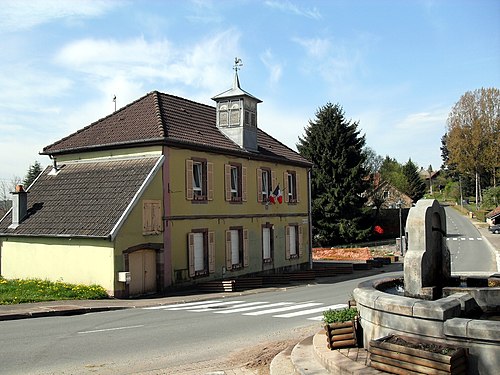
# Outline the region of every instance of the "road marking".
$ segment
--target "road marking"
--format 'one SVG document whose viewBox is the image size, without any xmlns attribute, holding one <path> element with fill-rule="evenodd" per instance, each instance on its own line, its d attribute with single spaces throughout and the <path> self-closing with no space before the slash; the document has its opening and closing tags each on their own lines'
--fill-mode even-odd
<svg viewBox="0 0 500 375">
<path fill-rule="evenodd" d="M 326 311 L 330 309 L 332 310 L 336 310 L 347 307 L 347 304 L 335 304 L 337 305 L 325 306 L 312 309 L 294 312 L 285 314 L 277 315 L 273 315 L 273 317 L 280 318 L 287 318 L 299 316 L 303 315 L 307 315 L 315 313 L 322 312 Z"/>
<path fill-rule="evenodd" d="M 149 310 L 162 309 L 168 309 L 177 307 L 194 306 L 205 305 L 203 304 L 211 303 L 222 302 L 219 300 L 210 300 L 206 301 L 202 301 L 186 303 L 173 304 L 167 305 L 163 305 L 151 307 L 146 307 L 142 309 L 145 309 Z"/>
<path fill-rule="evenodd" d="M 166 308 L 163 310 L 176 311 L 182 310 L 197 311 L 210 311 L 209 308 L 227 305 L 234 304 L 242 303 L 244 301 L 228 301 L 224 302 L 214 302 L 202 304 L 195 306 L 175 306 Z"/>
<path fill-rule="evenodd" d="M 267 302 L 255 302 L 250 304 L 259 304 L 258 306 L 254 306 L 244 307 L 242 305 L 229 309 L 218 311 L 213 312 L 219 314 L 223 314 L 236 313 L 246 311 L 255 310 L 263 308 L 267 308 L 281 306 L 287 306 L 293 304 L 290 302 L 285 302 L 268 304 Z"/>
<path fill-rule="evenodd" d="M 278 308 L 260 311 L 248 313 L 244 313 L 243 315 L 252 316 L 256 316 L 268 314 L 273 314 L 277 312 L 281 312 L 290 310 L 294 310 L 306 307 L 310 307 L 315 306 L 322 305 L 322 303 L 302 303 L 296 305 Z"/>
<path fill-rule="evenodd" d="M 78 334 L 82 334 L 95 333 L 112 331 L 128 329 L 139 328 L 144 327 L 144 325 L 138 325 L 134 326 L 128 326 L 105 329 L 93 330 L 86 331 L 82 331 L 78 332 Z"/>
</svg>

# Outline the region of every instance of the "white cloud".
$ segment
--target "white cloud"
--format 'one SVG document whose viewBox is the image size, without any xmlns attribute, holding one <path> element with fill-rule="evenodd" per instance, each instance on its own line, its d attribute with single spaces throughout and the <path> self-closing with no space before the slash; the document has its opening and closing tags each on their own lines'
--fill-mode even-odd
<svg viewBox="0 0 500 375">
<path fill-rule="evenodd" d="M 264 4 L 271 8 L 277 9 L 284 12 L 306 17 L 314 19 L 321 19 L 322 15 L 316 7 L 310 8 L 306 8 L 300 7 L 290 1 L 282 1 L 268 0 Z"/>
<path fill-rule="evenodd" d="M 329 54 L 331 47 L 331 40 L 324 38 L 300 38 L 296 37 L 291 39 L 305 49 L 307 55 L 313 58 L 319 59 L 323 58 Z"/>
<path fill-rule="evenodd" d="M 233 30 L 229 30 L 205 38 L 195 44 L 178 46 L 165 39 L 152 41 L 148 41 L 143 38 L 138 38 L 130 40 L 105 40 L 85 39 L 74 42 L 61 49 L 56 58 L 56 62 L 68 69 L 77 71 L 90 76 L 98 76 L 100 80 L 114 80 L 117 76 L 132 82 L 137 81 L 154 82 L 157 89 L 159 85 L 173 85 L 190 86 L 194 89 L 211 90 L 212 94 L 220 89 L 220 77 L 229 76 L 222 73 L 230 69 L 230 63 L 227 58 L 228 53 L 238 55 L 238 47 L 239 33 Z"/>
<path fill-rule="evenodd" d="M 282 75 L 282 64 L 276 61 L 276 59 L 269 48 L 265 52 L 260 55 L 260 59 L 269 72 L 269 80 L 272 85 L 278 83 Z"/>
<path fill-rule="evenodd" d="M 100 16 L 110 9 L 115 7 L 121 3 L 110 0 L 92 0 L 94 1 L 78 0 L 67 1 L 51 0 L 36 1 L 28 0 L 2 0 L 0 8 L 0 31 L 13 31 L 29 29 L 38 25 L 51 22 L 59 19 L 80 17 L 87 18 Z"/>
</svg>

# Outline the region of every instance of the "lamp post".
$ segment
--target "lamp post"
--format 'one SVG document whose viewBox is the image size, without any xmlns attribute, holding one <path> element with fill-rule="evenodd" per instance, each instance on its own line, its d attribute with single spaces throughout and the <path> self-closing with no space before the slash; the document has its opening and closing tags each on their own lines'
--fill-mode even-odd
<svg viewBox="0 0 500 375">
<path fill-rule="evenodd" d="M 397 206 L 399 210 L 399 230 L 400 248 L 400 253 L 402 257 L 403 255 L 403 245 L 402 226 L 402 201 L 400 198 L 398 202 L 397 201 Z"/>
</svg>

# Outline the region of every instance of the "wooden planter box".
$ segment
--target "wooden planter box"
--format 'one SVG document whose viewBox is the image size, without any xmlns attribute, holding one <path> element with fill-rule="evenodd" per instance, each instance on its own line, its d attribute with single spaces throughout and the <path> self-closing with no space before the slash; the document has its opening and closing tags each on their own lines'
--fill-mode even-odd
<svg viewBox="0 0 500 375">
<path fill-rule="evenodd" d="M 324 327 L 327 338 L 327 347 L 332 350 L 342 348 L 357 346 L 357 342 L 356 331 L 358 323 L 357 320 L 347 322 L 326 324 Z"/>
<path fill-rule="evenodd" d="M 370 341 L 370 365 L 379 370 L 394 374 L 404 375 L 417 374 L 439 375 L 454 374 L 466 374 L 467 370 L 467 352 L 464 348 L 460 348 L 445 346 L 431 342 L 403 336 L 390 335 L 379 339 Z M 411 347 L 412 346 L 419 346 L 419 348 Z"/>
</svg>

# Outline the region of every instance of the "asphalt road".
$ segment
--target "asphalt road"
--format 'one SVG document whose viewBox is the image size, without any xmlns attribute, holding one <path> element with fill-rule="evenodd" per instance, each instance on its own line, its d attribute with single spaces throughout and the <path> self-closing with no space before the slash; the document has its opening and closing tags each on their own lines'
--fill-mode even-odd
<svg viewBox="0 0 500 375">
<path fill-rule="evenodd" d="M 231 297 L 218 302 L 200 305 L 173 305 L 156 308 L 133 309 L 65 317 L 53 317 L 0 322 L 0 374 L 125 374 L 170 369 L 165 373 L 182 373 L 187 363 L 194 369 L 199 362 L 222 360 L 231 354 L 260 343 L 278 341 L 316 332 L 321 326 L 321 310 L 330 307 L 342 307 L 349 298 L 351 291 L 365 278 L 330 284 L 314 284 L 282 289 L 278 291 Z"/>
<path fill-rule="evenodd" d="M 459 274 L 465 272 L 469 273 L 480 272 L 494 273 L 497 271 L 496 264 L 496 255 L 486 242 L 484 242 L 480 233 L 467 217 L 463 216 L 454 209 L 450 207 L 446 207 L 447 241 L 448 248 L 450 249 L 452 273 Z"/>
</svg>

